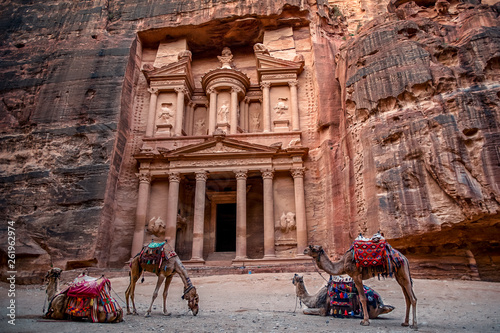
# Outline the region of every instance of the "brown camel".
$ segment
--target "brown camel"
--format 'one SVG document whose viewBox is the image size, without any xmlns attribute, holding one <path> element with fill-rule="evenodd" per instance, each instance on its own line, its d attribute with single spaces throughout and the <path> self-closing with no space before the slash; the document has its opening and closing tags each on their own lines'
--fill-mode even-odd
<svg viewBox="0 0 500 333">
<path fill-rule="evenodd" d="M 313 257 L 318 267 L 322 269 L 329 274 L 336 275 L 348 274 L 353 280 L 358 291 L 364 290 L 362 281 L 370 278 L 380 273 L 374 269 L 364 269 L 361 267 L 357 267 L 354 258 L 354 254 L 352 250 L 347 251 L 339 261 L 331 262 L 321 246 L 317 245 L 311 245 L 304 250 L 304 254 Z M 403 264 L 394 273 L 396 280 L 401 287 L 406 301 L 406 312 L 405 321 L 400 325 L 405 326 L 409 326 L 409 318 L 410 306 L 413 306 L 413 323 L 410 327 L 418 330 L 416 314 L 416 307 L 417 299 L 413 291 L 408 260 L 400 253 L 395 250 L 403 259 Z M 364 317 L 360 325 L 367 326 L 370 324 L 369 319 L 369 313 L 367 309 L 366 293 L 359 292 L 359 296 L 363 311 Z M 382 272 L 387 274 L 392 272 Z"/>
<path fill-rule="evenodd" d="M 60 275 L 61 277 L 62 270 L 58 268 L 52 268 L 47 274 L 45 278 L 48 282 L 46 290 L 47 298 L 49 303 L 47 312 L 43 317 L 50 319 L 56 319 L 61 320 L 67 318 L 66 311 L 70 297 L 67 297 L 68 287 L 61 291 L 59 289 Z M 109 322 L 107 323 L 121 322 L 123 319 L 123 311 L 120 307 L 115 314 L 111 313 L 107 313 L 102 305 L 97 306 L 97 318 L 99 323 Z M 84 275 L 83 273 L 80 277 Z"/>
<path fill-rule="evenodd" d="M 181 278 L 184 284 L 184 290 L 182 298 L 188 300 L 188 306 L 195 317 L 198 314 L 199 308 L 198 304 L 199 298 L 195 288 L 192 284 L 189 278 L 186 270 L 178 256 L 176 255 L 168 259 L 163 260 L 159 268 L 157 264 L 146 264 L 141 261 L 142 253 L 131 260 L 130 267 L 130 283 L 125 293 L 127 309 L 127 314 L 131 314 L 129 307 L 129 296 L 132 302 L 133 314 L 137 314 L 134 299 L 134 295 L 136 283 L 143 271 L 156 273 L 158 277 L 157 283 L 153 294 L 150 306 L 145 315 L 145 317 L 149 317 L 151 313 L 152 307 L 162 283 L 165 280 L 165 284 L 163 294 L 163 315 L 170 315 L 166 309 L 166 300 L 169 286 L 175 273 L 177 273 Z M 164 253 L 169 251 L 164 249 Z"/>
<path fill-rule="evenodd" d="M 330 300 L 328 296 L 328 284 L 324 286 L 314 295 L 310 295 L 307 291 L 302 276 L 295 274 L 291 282 L 296 286 L 296 294 L 300 301 L 305 304 L 308 308 L 303 310 L 303 313 L 309 315 L 316 315 L 327 316 L 330 309 Z M 375 297 L 368 305 L 369 318 L 374 319 L 383 314 L 389 313 L 394 310 L 394 306 L 386 305 L 384 304 L 380 295 L 375 290 L 371 289 Z"/>
</svg>

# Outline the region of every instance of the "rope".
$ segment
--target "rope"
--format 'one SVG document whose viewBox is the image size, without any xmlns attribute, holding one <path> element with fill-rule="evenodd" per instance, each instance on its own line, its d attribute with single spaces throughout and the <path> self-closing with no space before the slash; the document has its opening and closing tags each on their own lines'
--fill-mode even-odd
<svg viewBox="0 0 500 333">
<path fill-rule="evenodd" d="M 314 258 L 312 258 L 312 260 L 314 264 L 314 266 L 319 275 L 328 283 L 329 281 L 323 277 L 323 276 L 319 270 L 317 266 L 316 262 Z"/>
<path fill-rule="evenodd" d="M 122 300 L 115 290 L 111 287 L 111 286 L 110 284 L 110 289 L 114 292 L 116 296 L 124 305 L 125 307 L 126 303 L 126 302 Z"/>
</svg>

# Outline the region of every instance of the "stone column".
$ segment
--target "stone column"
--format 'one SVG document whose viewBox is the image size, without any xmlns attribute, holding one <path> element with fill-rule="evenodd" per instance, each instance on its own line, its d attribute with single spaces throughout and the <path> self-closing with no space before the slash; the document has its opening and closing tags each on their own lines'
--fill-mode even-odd
<svg viewBox="0 0 500 333">
<path fill-rule="evenodd" d="M 244 102 L 244 118 L 243 116 L 244 122 L 244 127 L 246 131 L 246 132 L 250 132 L 250 119 L 249 110 L 250 100 L 249 98 L 245 98 Z"/>
<path fill-rule="evenodd" d="M 297 92 L 298 80 L 292 80 L 288 82 L 290 89 L 290 93 L 291 99 L 290 103 L 292 120 L 292 130 L 295 131 L 300 131 L 300 125 L 299 112 L 298 101 Z"/>
<path fill-rule="evenodd" d="M 238 132 L 237 127 L 238 127 L 237 120 L 238 100 L 238 93 L 239 89 L 237 88 L 232 88 L 231 91 L 231 97 L 230 118 L 230 134 L 235 134 Z"/>
<path fill-rule="evenodd" d="M 217 107 L 217 93 L 215 89 L 211 88 L 207 91 L 210 95 L 209 109 L 208 130 L 208 135 L 212 135 L 214 132 L 216 127 Z"/>
<path fill-rule="evenodd" d="M 270 103 L 270 86 L 271 86 L 270 82 L 261 82 L 261 86 L 263 93 L 263 100 L 262 104 L 263 116 L 263 124 L 264 122 L 263 132 L 270 132 L 271 130 L 271 124 Z"/>
<path fill-rule="evenodd" d="M 169 173 L 169 190 L 167 206 L 167 217 L 165 235 L 166 239 L 173 249 L 175 249 L 176 231 L 177 218 L 178 204 L 180 177 L 179 173 Z"/>
<path fill-rule="evenodd" d="M 296 212 L 297 250 L 297 256 L 303 255 L 303 252 L 307 245 L 307 229 L 305 209 L 304 179 L 304 168 L 297 168 L 290 170 L 294 180 L 295 208 Z"/>
<path fill-rule="evenodd" d="M 242 260 L 247 258 L 246 252 L 247 248 L 246 236 L 246 187 L 247 171 L 240 171 L 235 171 L 237 182 L 237 202 L 236 209 L 237 213 L 236 230 L 236 256 L 235 260 Z"/>
<path fill-rule="evenodd" d="M 191 101 L 188 104 L 188 108 L 186 120 L 186 134 L 191 136 L 193 135 L 194 125 L 194 117 L 195 103 Z"/>
<path fill-rule="evenodd" d="M 238 116 L 240 126 L 243 132 L 244 131 L 246 130 L 245 119 L 245 99 L 243 99 L 240 101 L 239 114 L 239 118 Z"/>
<path fill-rule="evenodd" d="M 150 94 L 150 102 L 147 120 L 145 137 L 152 137 L 154 133 L 155 118 L 156 112 L 157 99 L 159 92 L 160 91 L 156 88 L 149 88 L 148 91 Z"/>
<path fill-rule="evenodd" d="M 184 104 L 185 88 L 184 88 L 179 87 L 174 89 L 177 93 L 177 103 L 175 121 L 174 136 L 182 136 L 182 129 L 184 113 Z"/>
<path fill-rule="evenodd" d="M 273 170 L 262 170 L 263 184 L 263 193 L 264 227 L 264 258 L 269 257 L 275 257 L 275 246 L 274 223 L 274 210 L 273 187 Z"/>
<path fill-rule="evenodd" d="M 203 260 L 203 251 L 204 229 L 205 196 L 207 175 L 206 171 L 201 171 L 196 173 L 196 180 L 195 199 L 194 214 L 193 237 L 192 252 L 192 256 L 191 260 Z"/>
<path fill-rule="evenodd" d="M 146 222 L 147 211 L 150 193 L 150 187 L 151 177 L 149 173 L 144 173 L 142 172 L 138 174 L 139 180 L 139 184 L 137 204 L 136 215 L 136 219 L 131 252 L 131 257 L 133 257 L 140 252 L 143 246 L 144 240 L 144 230 Z"/>
</svg>

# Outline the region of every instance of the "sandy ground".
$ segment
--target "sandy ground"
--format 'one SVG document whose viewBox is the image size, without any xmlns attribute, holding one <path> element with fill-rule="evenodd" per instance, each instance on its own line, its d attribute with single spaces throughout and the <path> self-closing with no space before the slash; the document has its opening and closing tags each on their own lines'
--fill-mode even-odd
<svg viewBox="0 0 500 333">
<path fill-rule="evenodd" d="M 146 276 L 146 281 L 136 287 L 136 305 L 140 315 L 128 315 L 123 322 L 115 324 L 102 324 L 86 322 L 55 321 L 42 319 L 42 309 L 44 305 L 45 287 L 41 285 L 16 286 L 16 315 L 15 326 L 10 325 L 6 316 L 10 299 L 7 295 L 9 287 L 5 282 L 0 284 L 0 305 L 1 311 L 0 332 L 219 332 L 413 332 L 410 328 L 401 327 L 404 318 L 405 308 L 403 297 L 400 287 L 394 279 L 379 280 L 375 278 L 364 282 L 381 294 L 385 303 L 397 307 L 393 312 L 371 321 L 370 327 L 359 326 L 360 319 L 344 319 L 304 315 L 295 297 L 295 289 L 291 282 L 293 273 L 255 274 L 214 276 L 191 278 L 200 296 L 200 313 L 195 317 L 189 312 L 185 301 L 181 300 L 182 282 L 177 276 L 173 280 L 167 300 L 167 308 L 173 315 L 164 317 L 161 313 L 161 292 L 155 303 L 152 316 L 147 319 L 143 316 L 150 302 L 157 278 L 151 274 Z M 418 299 L 418 316 L 419 332 L 500 332 L 500 284 L 484 282 L 429 280 L 414 280 L 414 289 Z M 128 277 L 111 278 L 112 288 L 118 294 L 112 294 L 125 309 L 124 292 L 128 284 Z M 318 273 L 303 273 L 304 281 L 310 293 L 315 293 L 325 282 Z"/>
</svg>

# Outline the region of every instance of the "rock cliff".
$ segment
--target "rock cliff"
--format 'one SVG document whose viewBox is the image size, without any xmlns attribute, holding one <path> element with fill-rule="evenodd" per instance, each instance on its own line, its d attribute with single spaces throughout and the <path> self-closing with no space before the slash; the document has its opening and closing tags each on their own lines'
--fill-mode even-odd
<svg viewBox="0 0 500 333">
<path fill-rule="evenodd" d="M 419 1 L 390 0 L 382 6 L 378 1 L 362 0 L 349 7 L 349 1 L 317 0 L 215 1 L 159 0 L 140 2 L 127 0 L 59 1 L 9 1 L 0 8 L 0 99 L 0 166 L 1 198 L 0 202 L 2 266 L 6 264 L 7 221 L 15 221 L 19 277 L 29 282 L 54 263 L 69 269 L 94 265 L 121 267 L 130 254 L 130 231 L 122 228 L 135 212 L 138 186 L 137 163 L 132 156 L 140 149 L 146 121 L 134 112 L 140 105 L 135 87 L 142 78 L 139 55 L 144 41 L 156 42 L 168 27 L 173 34 L 185 35 L 194 27 L 205 33 L 191 36 L 197 52 L 208 52 L 222 44 L 251 45 L 262 40 L 262 30 L 291 26 L 310 26 L 312 72 L 306 72 L 315 103 L 300 106 L 307 110 L 310 120 L 302 134 L 311 150 L 307 165 L 306 192 L 309 241 L 324 244 L 332 257 L 344 252 L 359 232 L 373 233 L 380 229 L 391 243 L 409 256 L 418 276 L 479 278 L 498 281 L 500 212 L 500 42 L 499 5 L 484 1 L 433 0 Z"/>
</svg>

